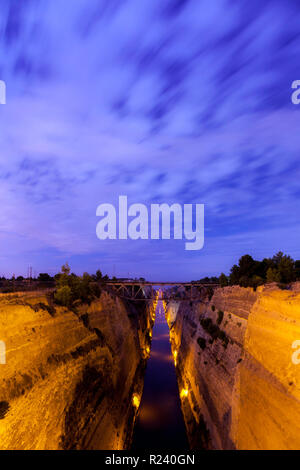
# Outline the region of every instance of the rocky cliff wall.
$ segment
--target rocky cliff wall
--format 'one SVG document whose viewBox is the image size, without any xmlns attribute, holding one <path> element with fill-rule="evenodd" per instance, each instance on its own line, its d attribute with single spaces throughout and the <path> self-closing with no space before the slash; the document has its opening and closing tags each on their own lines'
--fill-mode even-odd
<svg viewBox="0 0 300 470">
<path fill-rule="evenodd" d="M 212 299 L 204 298 L 202 302 L 171 302 L 166 306 L 172 346 L 181 395 L 182 406 L 191 446 L 195 448 L 234 449 L 300 449 L 300 366 L 292 362 L 292 343 L 300 338 L 300 299 L 299 284 L 295 284 L 291 290 L 281 290 L 274 286 L 260 287 L 255 293 L 251 288 L 230 287 L 216 289 Z"/>
<path fill-rule="evenodd" d="M 128 304 L 105 292 L 89 306 L 83 305 L 73 311 L 52 305 L 48 296 L 36 292 L 25 295 L 0 295 L 0 340 L 6 343 L 6 365 L 0 364 L 0 449 L 123 449 L 129 447 L 136 412 L 143 386 L 143 374 L 150 347 L 150 334 L 153 324 L 154 306 L 148 307 L 144 303 Z"/>
</svg>

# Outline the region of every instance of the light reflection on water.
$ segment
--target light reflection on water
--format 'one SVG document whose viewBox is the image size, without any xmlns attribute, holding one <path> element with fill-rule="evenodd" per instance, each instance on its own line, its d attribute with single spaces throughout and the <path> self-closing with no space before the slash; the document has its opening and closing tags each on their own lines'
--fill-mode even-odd
<svg viewBox="0 0 300 470">
<path fill-rule="evenodd" d="M 177 449 L 188 450 L 188 445 L 183 418 L 180 406 L 180 402 L 176 376 L 169 338 L 169 329 L 164 314 L 162 303 L 159 300 L 156 311 L 156 321 L 153 330 L 153 335 L 151 353 L 145 374 L 144 389 L 138 416 L 134 432 L 132 449 Z"/>
</svg>

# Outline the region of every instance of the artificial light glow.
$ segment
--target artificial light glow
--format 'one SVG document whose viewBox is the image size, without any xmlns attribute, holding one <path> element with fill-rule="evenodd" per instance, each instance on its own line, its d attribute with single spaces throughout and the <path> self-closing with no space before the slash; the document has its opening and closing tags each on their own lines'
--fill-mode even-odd
<svg viewBox="0 0 300 470">
<path fill-rule="evenodd" d="M 175 350 L 173 354 L 174 358 L 174 362 L 176 368 L 177 365 L 177 358 L 178 352 Z"/>
<path fill-rule="evenodd" d="M 189 392 L 188 393 L 188 389 L 182 389 L 180 394 L 181 398 L 187 397 Z"/>
<path fill-rule="evenodd" d="M 140 397 L 136 394 L 134 394 L 132 398 L 132 403 L 135 408 L 138 409 L 140 404 Z"/>
</svg>

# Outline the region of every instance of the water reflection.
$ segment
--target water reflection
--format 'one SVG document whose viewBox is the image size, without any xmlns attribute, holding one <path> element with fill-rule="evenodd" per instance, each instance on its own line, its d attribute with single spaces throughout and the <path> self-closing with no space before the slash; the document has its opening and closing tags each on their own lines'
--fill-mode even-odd
<svg viewBox="0 0 300 470">
<path fill-rule="evenodd" d="M 144 389 L 138 416 L 134 432 L 132 449 L 177 449 L 188 450 L 188 444 L 181 409 L 175 369 L 169 341 L 169 330 L 164 315 L 162 302 L 159 301 L 156 310 L 156 321 L 153 331 L 153 336 L 151 354 L 148 362 L 145 376 Z"/>
</svg>

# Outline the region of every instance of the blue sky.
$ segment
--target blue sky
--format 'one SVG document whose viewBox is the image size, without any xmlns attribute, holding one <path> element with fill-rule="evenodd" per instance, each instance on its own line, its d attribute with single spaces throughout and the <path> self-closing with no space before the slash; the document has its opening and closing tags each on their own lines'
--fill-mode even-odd
<svg viewBox="0 0 300 470">
<path fill-rule="evenodd" d="M 161 2 L 146 0 L 73 0 L 69 2 L 1 0 L 0 25 L 0 78 L 7 84 L 7 104 L 0 106 L 0 274 L 26 274 L 29 263 L 38 272 L 56 272 L 67 259 L 75 272 L 102 270 L 111 274 L 138 276 L 162 280 L 194 279 L 228 270 L 242 254 L 248 253 L 259 259 L 282 250 L 299 260 L 300 210 L 300 107 L 291 103 L 291 83 L 300 77 L 299 63 L 300 45 L 300 3 L 293 1 L 227 1 L 168 0 Z M 121 194 L 127 195 L 130 203 L 205 203 L 205 246 L 200 252 L 186 252 L 182 241 L 101 241 L 96 238 L 96 207 L 103 202 L 115 203 Z"/>
</svg>

